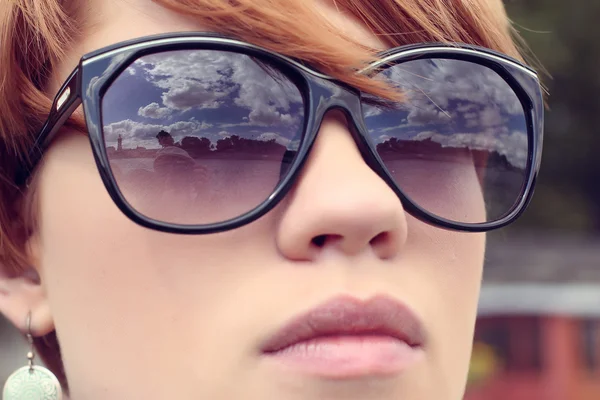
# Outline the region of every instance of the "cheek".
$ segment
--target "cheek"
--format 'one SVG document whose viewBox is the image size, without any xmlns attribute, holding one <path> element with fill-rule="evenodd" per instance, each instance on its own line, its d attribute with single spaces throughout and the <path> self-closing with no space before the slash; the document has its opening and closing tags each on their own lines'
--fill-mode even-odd
<svg viewBox="0 0 600 400">
<path fill-rule="evenodd" d="M 421 313 L 426 321 L 427 327 L 431 335 L 428 355 L 431 363 L 430 379 L 438 383 L 439 398 L 459 398 L 466 382 L 483 269 L 485 246 L 485 236 L 481 234 L 459 233 L 431 228 L 412 218 L 409 222 L 409 240 L 413 242 L 413 246 L 407 246 L 407 259 L 415 260 L 412 270 L 404 278 L 412 283 L 408 288 L 412 297 L 417 298 Z M 446 397 L 448 393 L 456 393 L 454 397 L 450 396 Z"/>
<path fill-rule="evenodd" d="M 440 340 L 435 350 L 440 353 L 440 358 L 443 362 L 443 370 L 462 384 L 464 384 L 468 371 L 469 364 L 482 276 L 483 265 L 484 245 L 481 235 L 470 240 L 466 239 L 461 251 L 462 255 L 457 257 L 456 261 L 449 266 L 452 271 L 446 269 L 440 278 L 442 282 L 445 293 L 440 293 L 440 300 L 443 305 L 437 313 L 436 319 L 439 323 Z M 446 301 L 441 301 L 443 296 Z"/>
<path fill-rule="evenodd" d="M 92 367 L 101 376 L 110 376 L 111 389 L 129 393 L 117 387 L 132 381 L 157 383 L 156 391 L 167 390 L 159 385 L 169 370 L 186 369 L 193 371 L 197 366 L 183 364 L 199 361 L 190 357 L 191 353 L 214 355 L 218 329 L 207 329 L 207 326 L 227 326 L 228 321 L 219 322 L 219 318 L 231 319 L 232 304 L 236 299 L 230 295 L 249 280 L 250 269 L 255 268 L 261 258 L 258 251 L 264 249 L 263 239 L 271 228 L 268 219 L 253 225 L 251 232 L 241 229 L 229 235 L 191 236 L 170 235 L 145 229 L 129 221 L 113 203 L 100 180 L 86 138 L 70 137 L 56 144 L 48 154 L 40 180 L 40 231 L 42 246 L 42 271 L 69 379 L 77 383 L 80 396 L 100 389 L 104 379 L 85 372 Z M 232 242 L 239 243 L 237 250 L 255 261 L 254 265 L 244 264 L 230 252 Z M 213 368 L 202 368 L 209 380 L 210 371 L 217 371 L 220 357 L 209 357 Z M 235 345 L 239 340 L 226 347 L 232 352 L 243 353 Z M 156 363 L 156 358 L 161 360 L 160 368 L 138 368 Z M 250 253 L 244 243 L 249 243 L 260 249 Z"/>
<path fill-rule="evenodd" d="M 40 231 L 42 246 L 42 266 L 59 340 L 66 345 L 62 348 L 68 375 L 77 383 L 81 377 L 79 370 L 69 370 L 69 366 L 75 365 L 81 367 L 92 360 L 98 363 L 98 368 L 102 370 L 108 367 L 110 357 L 116 357 L 112 349 L 126 353 L 136 353 L 135 347 L 127 349 L 126 336 L 142 338 L 143 329 L 150 326 L 150 313 L 140 314 L 135 318 L 127 320 L 135 308 L 145 307 L 158 310 L 156 316 L 161 314 L 160 303 L 153 301 L 160 297 L 160 287 L 156 287 L 143 269 L 148 261 L 143 258 L 145 244 L 136 232 L 137 228 L 122 216 L 109 197 L 99 178 L 86 138 L 68 137 L 55 144 L 49 152 L 41 172 L 40 189 Z M 143 292 L 156 294 L 156 296 L 141 296 Z M 120 310 L 121 318 L 116 318 L 115 310 Z M 147 358 L 144 354 L 136 354 L 135 357 Z"/>
</svg>

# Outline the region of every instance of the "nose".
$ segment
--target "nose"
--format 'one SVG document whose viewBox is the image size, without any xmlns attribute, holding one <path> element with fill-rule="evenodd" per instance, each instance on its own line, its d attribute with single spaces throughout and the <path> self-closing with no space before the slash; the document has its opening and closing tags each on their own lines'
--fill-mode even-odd
<svg viewBox="0 0 600 400">
<path fill-rule="evenodd" d="M 335 251 L 349 256 L 369 252 L 382 259 L 392 258 L 399 253 L 407 238 L 407 219 L 400 200 L 392 190 L 364 161 L 349 131 L 344 114 L 338 111 L 329 111 L 323 120 L 315 143 L 294 188 L 290 192 L 277 229 L 276 239 L 280 252 L 291 260 L 314 260 L 327 251 Z"/>
</svg>

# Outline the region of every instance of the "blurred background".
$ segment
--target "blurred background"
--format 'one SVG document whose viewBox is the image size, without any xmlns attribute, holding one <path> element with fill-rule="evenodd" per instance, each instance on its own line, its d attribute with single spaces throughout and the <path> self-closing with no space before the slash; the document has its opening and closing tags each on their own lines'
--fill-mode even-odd
<svg viewBox="0 0 600 400">
<path fill-rule="evenodd" d="M 543 79 L 549 92 L 542 168 L 532 205 L 520 221 L 509 228 L 492 234 L 490 238 L 466 400 L 585 400 L 600 399 L 600 133 L 598 128 L 600 121 L 600 0 L 505 0 L 507 11 L 534 58 L 529 61 L 547 72 Z"/>
<path fill-rule="evenodd" d="M 507 0 L 506 5 L 510 16 L 535 58 L 529 61 L 546 72 L 543 78 L 550 94 L 546 121 L 544 159 L 535 197 L 529 210 L 516 225 L 490 235 L 473 355 L 466 400 L 593 400 L 600 399 L 600 135 L 597 127 L 600 123 L 600 0 Z M 14 330 L 0 316 L 0 383 L 14 369 L 25 364 L 26 347 Z"/>
</svg>

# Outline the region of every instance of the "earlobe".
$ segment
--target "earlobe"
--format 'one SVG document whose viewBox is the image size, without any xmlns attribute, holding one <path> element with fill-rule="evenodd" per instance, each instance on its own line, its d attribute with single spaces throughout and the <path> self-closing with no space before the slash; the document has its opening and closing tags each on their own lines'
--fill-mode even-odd
<svg viewBox="0 0 600 400">
<path fill-rule="evenodd" d="M 44 285 L 40 278 L 39 267 L 40 259 L 39 255 L 40 249 L 38 241 L 33 234 L 27 241 L 25 248 L 30 265 L 34 265 L 38 268 L 31 266 L 15 273 L 8 273 L 6 267 L 0 266 L 0 312 L 20 330 L 25 333 L 28 312 L 31 312 L 31 331 L 34 336 L 46 335 L 54 330 L 54 324 Z"/>
<path fill-rule="evenodd" d="M 31 331 L 34 336 L 40 336 L 48 334 L 54 330 L 54 325 L 44 287 L 38 282 L 28 277 L 32 272 L 25 273 L 13 277 L 3 274 L 0 275 L 0 312 L 22 332 L 26 331 L 27 314 L 31 311 Z"/>
</svg>

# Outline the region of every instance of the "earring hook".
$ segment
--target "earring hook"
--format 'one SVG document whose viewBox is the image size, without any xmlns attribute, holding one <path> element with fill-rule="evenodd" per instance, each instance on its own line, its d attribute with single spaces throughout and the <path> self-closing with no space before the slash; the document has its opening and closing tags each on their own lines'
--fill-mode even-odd
<svg viewBox="0 0 600 400">
<path fill-rule="evenodd" d="M 29 344 L 30 348 L 30 350 L 27 354 L 28 363 L 30 371 L 31 373 L 33 370 L 34 363 L 33 362 L 35 357 L 33 336 L 31 329 L 31 321 L 32 317 L 31 315 L 31 311 L 29 311 L 27 315 L 26 322 L 27 331 L 26 334 L 27 340 Z"/>
</svg>

